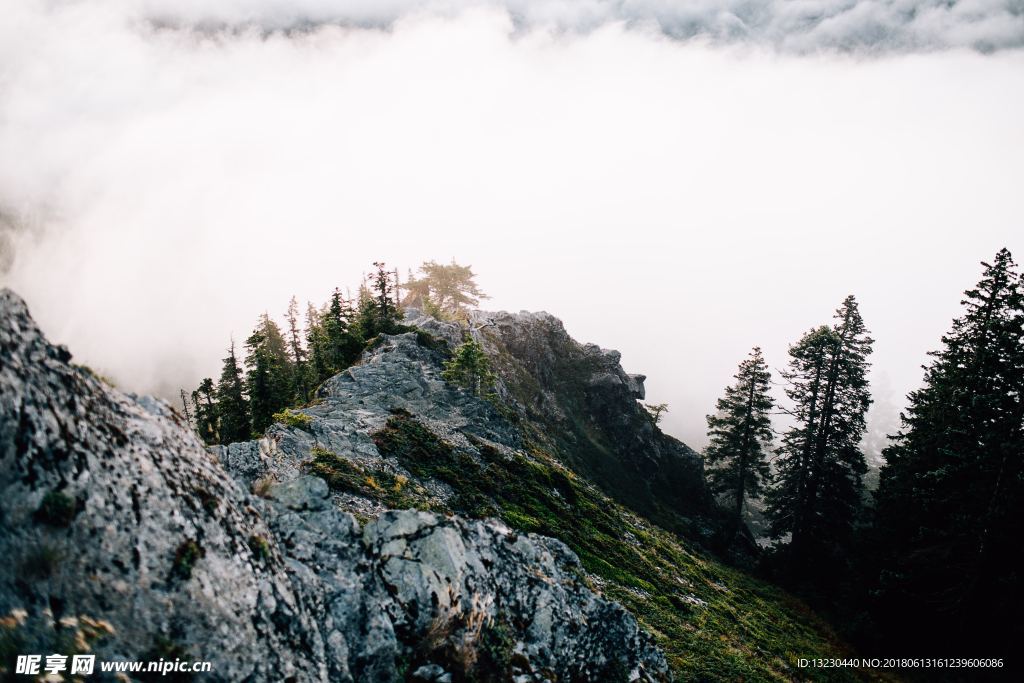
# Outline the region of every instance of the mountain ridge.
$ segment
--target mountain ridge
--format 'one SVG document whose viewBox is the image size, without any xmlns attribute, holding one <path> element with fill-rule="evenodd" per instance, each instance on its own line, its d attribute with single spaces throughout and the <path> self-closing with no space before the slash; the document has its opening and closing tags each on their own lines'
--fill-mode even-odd
<svg viewBox="0 0 1024 683">
<path fill-rule="evenodd" d="M 124 396 L 70 364 L 70 353 L 45 341 L 15 294 L 0 294 L 3 399 L 0 426 L 5 534 L 3 551 L 15 560 L 0 575 L 0 609 L 28 609 L 36 621 L 59 623 L 59 613 L 108 619 L 119 633 L 100 640 L 95 652 L 113 656 L 216 652 L 219 679 L 343 680 L 660 680 L 682 678 L 778 680 L 797 678 L 792 651 L 822 654 L 845 651 L 828 628 L 787 595 L 686 548 L 678 537 L 613 501 L 561 458 L 573 443 L 634 447 L 648 438 L 672 457 L 673 441 L 656 442 L 656 429 L 632 435 L 639 380 L 623 373 L 614 353 L 579 344 L 566 355 L 580 372 L 573 379 L 555 367 L 532 388 L 555 397 L 582 391 L 577 407 L 599 412 L 620 404 L 623 422 L 592 426 L 573 408 L 563 410 L 565 423 L 584 423 L 568 439 L 544 434 L 562 418 L 537 426 L 525 376 L 514 382 L 500 366 L 528 366 L 501 324 L 515 326 L 518 314 L 494 314 L 485 328 L 419 320 L 417 331 L 372 339 L 360 362 L 324 383 L 312 405 L 292 411 L 258 440 L 205 449 L 168 404 L 150 398 Z M 442 377 L 445 349 L 465 334 L 497 339 L 491 351 L 499 369 L 498 400 L 488 401 L 452 387 Z M 568 343 L 559 323 L 525 360 L 542 369 L 547 351 Z M 47 498 L 58 500 L 72 501 L 67 517 L 42 520 Z M 58 557 L 34 569 L 28 553 L 55 547 Z M 855 674 L 819 671 L 815 677 L 843 680 Z M 576 464 L 581 470 L 601 461 L 582 454 Z M 99 537 L 113 544 L 93 550 L 87 539 Z M 667 481 L 654 477 L 651 490 L 664 492 Z M 199 615 L 192 600 L 212 609 Z M 550 315 L 531 319 L 552 326 Z M 641 473 L 649 462 L 628 464 Z"/>
<path fill-rule="evenodd" d="M 212 680 L 446 680 L 431 666 L 472 656 L 483 633 L 496 635 L 488 654 L 502 670 L 536 680 L 548 677 L 593 679 L 619 672 L 634 679 L 661 680 L 668 676 L 664 659 L 624 609 L 594 594 L 579 577 L 575 557 L 558 541 L 514 533 L 494 522 L 457 520 L 422 512 L 387 512 L 365 525 L 328 503 L 324 481 L 303 474 L 269 485 L 261 496 L 250 494 L 224 470 L 166 403 L 151 398 L 126 396 L 70 364 L 70 353 L 45 341 L 20 300 L 7 290 L 0 294 L 0 348 L 2 352 L 0 430 L 2 513 L 6 532 L 0 539 L 0 551 L 12 561 L 0 568 L 0 611 L 27 622 L 3 631 L 16 652 L 50 651 L 73 631 L 66 619 L 101 621 L 113 631 L 93 648 L 104 658 L 155 659 L 174 655 L 213 660 Z M 67 510 L 63 515 L 43 514 L 52 507 Z M 438 628 L 445 637 L 432 645 Z"/>
</svg>

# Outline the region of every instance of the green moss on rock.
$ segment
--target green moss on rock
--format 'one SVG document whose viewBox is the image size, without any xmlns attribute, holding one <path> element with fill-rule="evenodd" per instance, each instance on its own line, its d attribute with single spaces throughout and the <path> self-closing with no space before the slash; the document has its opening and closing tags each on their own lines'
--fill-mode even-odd
<svg viewBox="0 0 1024 683">
<path fill-rule="evenodd" d="M 787 593 L 689 549 L 677 535 L 660 529 L 610 499 L 566 470 L 541 448 L 504 455 L 491 446 L 478 444 L 478 455 L 453 447 L 405 411 L 393 411 L 384 428 L 372 436 L 382 456 L 393 457 L 416 478 L 440 480 L 452 488 L 451 511 L 471 516 L 500 516 L 511 528 L 559 538 L 573 550 L 604 593 L 629 609 L 660 644 L 679 680 L 861 680 L 861 674 L 852 669 L 808 670 L 795 668 L 797 657 L 850 656 L 848 648 L 805 606 Z"/>
<path fill-rule="evenodd" d="M 204 550 L 195 540 L 187 539 L 180 544 L 176 550 L 171 573 L 172 577 L 184 580 L 191 578 L 192 572 L 195 565 L 205 554 Z"/>
<path fill-rule="evenodd" d="M 71 524 L 77 512 L 77 503 L 74 499 L 59 491 L 54 490 L 47 493 L 44 497 L 34 516 L 36 521 L 51 526 L 65 528 Z"/>
<path fill-rule="evenodd" d="M 306 429 L 312 424 L 313 418 L 306 414 L 297 411 L 287 408 L 280 412 L 276 413 L 272 416 L 274 421 L 293 428 Z"/>
<path fill-rule="evenodd" d="M 333 491 L 358 495 L 379 502 L 386 507 L 394 509 L 405 509 L 409 508 L 430 509 L 425 499 L 426 492 L 417 484 L 410 484 L 408 477 L 378 469 L 366 469 L 350 460 L 321 447 L 312 448 L 313 460 L 305 466 L 306 472 L 324 479 Z"/>
</svg>

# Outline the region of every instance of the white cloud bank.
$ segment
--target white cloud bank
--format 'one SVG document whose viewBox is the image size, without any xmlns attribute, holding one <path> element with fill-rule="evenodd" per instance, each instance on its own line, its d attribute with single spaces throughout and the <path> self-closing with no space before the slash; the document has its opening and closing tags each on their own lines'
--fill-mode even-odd
<svg viewBox="0 0 1024 683">
<path fill-rule="evenodd" d="M 845 294 L 855 292 L 878 343 L 875 361 L 897 398 L 920 379 L 918 367 L 957 311 L 960 291 L 977 280 L 978 262 L 1006 244 L 1023 258 L 1020 189 L 1024 180 L 1024 55 L 1018 50 L 876 51 L 872 57 L 834 53 L 801 56 L 762 45 L 809 40 L 829 22 L 786 33 L 782 16 L 827 3 L 785 3 L 763 17 L 752 2 L 719 5 L 745 9 L 762 38 L 729 46 L 673 39 L 639 17 L 673 13 L 670 3 L 531 3 L 443 13 L 402 12 L 408 3 L 221 3 L 215 15 L 204 3 L 26 2 L 7 7 L 0 28 L 0 268 L 2 281 L 25 296 L 48 333 L 128 389 L 175 394 L 177 386 L 217 372 L 229 332 L 242 338 L 262 310 L 282 311 L 292 293 L 321 302 L 335 285 L 352 284 L 372 260 L 383 258 L 404 268 L 430 258 L 472 262 L 499 309 L 546 309 L 562 317 L 576 337 L 623 350 L 626 369 L 648 373 L 651 398 L 671 403 L 668 428 L 697 446 L 703 442 L 703 417 L 750 346 L 760 343 L 775 366 L 784 365 L 786 345 L 828 317 Z M 980 25 L 1019 26 L 1012 3 L 957 3 L 943 12 L 977 12 L 929 43 L 896 31 L 892 45 L 973 46 Z M 565 32 L 531 16 L 570 16 L 591 16 L 588 32 Z M 250 19 L 266 26 L 295 24 L 302 13 L 311 19 L 303 31 L 269 32 L 240 26 Z M 863 3 L 836 18 L 877 7 L 930 7 L 929 3 Z M 387 29 L 318 24 L 327 18 L 362 24 L 388 23 Z M 236 25 L 231 31 L 208 30 L 214 20 Z"/>
<path fill-rule="evenodd" d="M 384 27 L 412 13 L 440 13 L 453 16 L 468 8 L 488 7 L 506 11 L 517 27 L 525 29 L 550 28 L 567 31 L 588 31 L 612 22 L 658 30 L 679 40 L 703 36 L 714 42 L 740 42 L 767 45 L 798 52 L 829 50 L 905 51 L 966 47 L 987 51 L 1024 46 L 1024 0 L 222 0 L 142 0 L 139 4 L 143 16 L 175 25 L 238 26 L 250 24 L 269 29 L 300 28 L 327 23 Z"/>
</svg>

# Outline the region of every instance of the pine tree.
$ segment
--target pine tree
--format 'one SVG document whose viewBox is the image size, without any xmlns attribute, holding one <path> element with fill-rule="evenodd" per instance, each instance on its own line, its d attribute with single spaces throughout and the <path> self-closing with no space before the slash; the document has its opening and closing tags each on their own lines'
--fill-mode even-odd
<svg viewBox="0 0 1024 683">
<path fill-rule="evenodd" d="M 211 378 L 204 378 L 197 389 L 192 392 L 192 398 L 196 430 L 205 443 L 210 445 L 220 443 L 220 439 L 218 431 L 218 407 L 214 400 L 215 387 Z"/>
<path fill-rule="evenodd" d="M 352 313 L 350 303 L 342 297 L 340 290 L 336 288 L 332 295 L 326 311 L 320 317 L 324 338 L 328 374 L 321 379 L 326 379 L 346 368 L 358 359 L 363 347 L 363 341 L 354 328 L 352 322 Z"/>
<path fill-rule="evenodd" d="M 468 308 L 474 308 L 479 305 L 481 299 L 488 298 L 475 282 L 476 275 L 469 266 L 462 266 L 453 261 L 449 264 L 440 264 L 434 261 L 426 261 L 419 267 L 420 277 L 415 279 L 410 275 L 405 286 L 407 292 L 406 305 L 419 307 L 429 314 L 439 317 L 461 317 Z"/>
<path fill-rule="evenodd" d="M 216 389 L 216 400 L 220 442 L 224 444 L 247 440 L 250 436 L 249 408 L 243 390 L 242 373 L 237 360 L 234 342 L 232 341 L 228 356 L 223 361 L 223 370 Z"/>
<path fill-rule="evenodd" d="M 717 495 L 730 498 L 733 523 L 737 529 L 742 523 L 745 500 L 759 498 L 769 475 L 767 452 L 772 440 L 771 413 L 774 403 L 770 395 L 771 374 L 765 362 L 760 348 L 755 347 L 747 359 L 740 364 L 733 385 L 726 388 L 724 396 L 716 402 L 716 414 L 707 416 L 709 444 L 705 451 L 705 461 L 709 467 L 708 480 L 710 490 Z"/>
<path fill-rule="evenodd" d="M 387 270 L 384 262 L 374 262 L 375 273 L 370 277 L 376 305 L 381 324 L 398 319 L 397 303 L 392 300 L 395 287 L 393 283 L 392 273 Z"/>
<path fill-rule="evenodd" d="M 866 461 L 859 447 L 865 428 L 865 416 L 871 401 L 867 382 L 868 358 L 873 343 L 863 323 L 856 300 L 849 295 L 836 312 L 834 326 L 813 329 L 791 348 L 789 369 L 783 375 L 788 384 L 786 392 L 794 407 L 792 414 L 796 421 L 783 437 L 774 485 L 767 497 L 771 533 L 777 538 L 791 534 L 789 552 L 799 562 L 837 555 L 848 540 L 861 507 Z"/>
<path fill-rule="evenodd" d="M 321 383 L 333 374 L 328 339 L 321 321 L 322 316 L 313 304 L 309 303 L 307 309 L 305 333 L 309 357 L 310 373 L 312 380 L 311 384 L 315 386 Z"/>
<path fill-rule="evenodd" d="M 668 404 L 666 403 L 652 404 L 644 403 L 643 407 L 653 425 L 657 426 L 664 414 L 669 412 Z"/>
<path fill-rule="evenodd" d="M 187 398 L 184 389 L 180 389 L 180 396 L 182 401 L 182 405 L 186 422 L 189 426 L 194 427 L 194 416 L 190 410 Z"/>
<path fill-rule="evenodd" d="M 264 314 L 250 337 L 246 341 L 247 350 L 245 387 L 249 400 L 251 426 L 253 434 L 260 435 L 273 423 L 273 415 L 289 405 L 291 398 L 291 380 L 293 375 L 283 338 L 277 325 Z"/>
<path fill-rule="evenodd" d="M 495 375 L 491 369 L 490 362 L 480 343 L 471 339 L 467 339 L 455 350 L 451 359 L 445 363 L 443 377 L 447 381 L 466 389 L 478 397 L 486 397 L 492 392 L 495 381 Z"/>
<path fill-rule="evenodd" d="M 363 339 L 371 339 L 380 334 L 393 334 L 399 331 L 402 313 L 394 299 L 393 273 L 388 271 L 383 262 L 374 262 L 375 271 L 369 278 L 369 286 L 365 285 L 360 288 L 359 313 L 357 326 Z"/>
<path fill-rule="evenodd" d="M 292 382 L 292 392 L 295 399 L 304 402 L 309 400 L 310 387 L 311 381 L 309 364 L 307 360 L 307 354 L 302 342 L 302 337 L 299 327 L 299 310 L 297 298 L 293 296 L 289 303 L 286 315 L 289 352 L 293 371 Z"/>
<path fill-rule="evenodd" d="M 887 619 L 917 635 L 923 647 L 974 644 L 980 639 L 986 647 L 1021 639 L 1019 608 L 1023 600 L 1020 569 L 1024 564 L 1020 531 L 1024 507 L 1024 285 L 1008 250 L 1002 249 L 991 264 L 985 263 L 981 281 L 963 298 L 964 313 L 955 320 L 925 371 L 924 387 L 909 394 L 909 406 L 902 417 L 902 428 L 886 451 L 877 494 L 876 534 L 885 548 L 882 593 Z"/>
</svg>

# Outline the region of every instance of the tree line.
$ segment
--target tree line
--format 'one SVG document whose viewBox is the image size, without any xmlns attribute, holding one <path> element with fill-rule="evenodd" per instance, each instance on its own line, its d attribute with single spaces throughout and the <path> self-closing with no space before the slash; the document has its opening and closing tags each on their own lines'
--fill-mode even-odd
<svg viewBox="0 0 1024 683">
<path fill-rule="evenodd" d="M 1022 635 L 1018 613 L 1022 605 L 1020 525 L 1024 518 L 1024 284 L 1008 249 L 1001 249 L 991 263 L 983 263 L 982 279 L 963 295 L 962 310 L 926 366 L 923 386 L 909 395 L 900 430 L 889 437 L 877 491 L 865 491 L 866 460 L 861 448 L 870 396 L 867 378 L 872 342 L 854 296 L 847 297 L 836 311 L 833 323 L 811 329 L 789 348 L 789 365 L 781 374 L 789 406 L 782 407 L 771 397 L 771 373 L 758 347 L 743 362 L 708 420 L 709 444 L 705 452 L 710 489 L 727 503 L 732 528 L 741 532 L 747 501 L 762 499 L 775 547 L 765 558 L 766 571 L 814 599 L 848 622 L 853 635 L 870 644 L 896 642 L 918 654 L 992 656 L 990 647 L 1004 647 Z M 791 421 L 776 445 L 772 414 L 787 413 Z"/>
<path fill-rule="evenodd" d="M 355 296 L 346 296 L 336 287 L 327 302 L 319 307 L 308 302 L 302 324 L 298 300 L 293 296 L 285 313 L 283 330 L 267 313 L 261 315 L 240 351 L 232 338 L 218 381 L 205 377 L 191 394 L 181 391 L 186 416 L 206 444 L 225 444 L 260 437 L 285 409 L 309 403 L 320 384 L 355 363 L 369 342 L 381 334 L 394 334 L 412 329 L 402 324 L 404 307 L 418 307 L 440 318 L 457 319 L 465 315 L 466 306 L 476 306 L 484 295 L 475 282 L 472 268 L 455 263 L 443 264 L 428 260 L 419 268 L 419 277 L 410 276 L 401 284 L 397 270 L 389 270 L 384 262 L 375 262 L 369 276 L 364 278 Z M 471 381 L 479 387 L 479 367 L 469 368 L 468 363 L 481 364 L 473 349 L 457 349 L 456 362 L 446 376 L 453 381 Z"/>
</svg>

